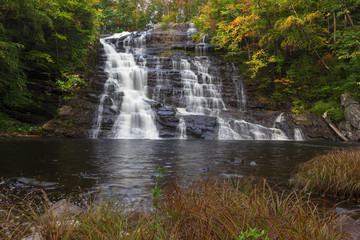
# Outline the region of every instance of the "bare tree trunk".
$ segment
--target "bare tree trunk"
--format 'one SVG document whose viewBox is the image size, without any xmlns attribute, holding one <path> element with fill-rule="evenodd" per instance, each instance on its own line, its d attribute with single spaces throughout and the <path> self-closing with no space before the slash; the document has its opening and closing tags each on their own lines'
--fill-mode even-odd
<svg viewBox="0 0 360 240">
<path fill-rule="evenodd" d="M 330 19 L 328 16 L 327 21 L 327 29 L 330 33 Z"/>
<path fill-rule="evenodd" d="M 346 29 L 347 25 L 347 16 L 348 15 L 344 14 L 344 29 Z"/>
<path fill-rule="evenodd" d="M 251 58 L 251 53 L 250 48 L 246 39 L 247 38 L 244 38 L 246 46 L 248 53 L 248 59 L 250 62 Z"/>
<path fill-rule="evenodd" d="M 354 25 L 353 21 L 351 17 L 347 11 L 345 11 L 345 15 L 346 15 L 349 21 L 351 26 L 355 26 Z"/>
<path fill-rule="evenodd" d="M 333 29 L 334 41 L 334 45 L 336 41 L 336 15 L 334 10 L 333 12 L 333 27 L 334 31 Z"/>
</svg>

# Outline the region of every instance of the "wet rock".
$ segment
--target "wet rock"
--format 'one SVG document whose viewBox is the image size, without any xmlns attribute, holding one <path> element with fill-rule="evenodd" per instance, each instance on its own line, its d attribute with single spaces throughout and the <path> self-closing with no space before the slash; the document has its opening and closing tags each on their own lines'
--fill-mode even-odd
<svg viewBox="0 0 360 240">
<path fill-rule="evenodd" d="M 94 59 L 84 77 L 88 85 L 87 87 L 76 92 L 76 95 L 68 99 L 63 99 L 57 115 L 51 120 L 42 125 L 42 135 L 48 136 L 67 137 L 74 137 L 81 138 L 88 137 L 96 115 L 100 98 L 99 97 L 103 90 L 104 84 L 107 79 L 107 75 L 103 70 L 104 62 L 106 58 L 104 55 L 104 51 L 100 43 L 97 44 L 98 50 L 92 57 Z"/>
<path fill-rule="evenodd" d="M 162 107 L 158 109 L 157 110 L 156 112 L 160 117 L 165 118 L 172 116 L 176 115 L 175 114 L 175 110 L 173 108 L 169 107 Z"/>
<path fill-rule="evenodd" d="M 75 205 L 64 199 L 53 204 L 46 214 L 51 216 L 52 217 L 60 219 L 71 217 L 81 214 L 84 210 L 81 208 Z"/>
<path fill-rule="evenodd" d="M 334 212 L 336 215 L 340 215 L 345 214 L 349 216 L 353 216 L 357 214 L 359 212 L 355 210 L 349 210 L 344 208 L 338 207 L 337 206 L 334 210 Z"/>
<path fill-rule="evenodd" d="M 186 115 L 182 117 L 185 119 L 186 124 L 187 134 L 188 134 L 196 138 L 209 139 L 214 139 L 215 137 L 214 131 L 216 124 L 216 117 L 205 116 L 199 115 Z"/>
<path fill-rule="evenodd" d="M 62 106 L 59 110 L 59 117 L 62 118 L 66 118 L 70 116 L 71 116 L 71 112 L 72 110 L 71 106 L 63 105 L 65 106 Z"/>
<path fill-rule="evenodd" d="M 349 238 L 347 239 L 359 240 L 360 238 L 360 227 L 358 223 L 353 219 L 349 216 L 345 214 L 341 214 L 336 220 L 335 218 L 334 224 L 335 230 L 339 233 L 343 233 Z"/>
<path fill-rule="evenodd" d="M 306 137 L 306 140 L 324 140 L 339 141 L 341 140 L 335 133 L 328 125 L 323 118 L 318 116 L 315 114 L 311 113 L 307 113 L 307 114 L 300 117 L 300 118 L 295 116 L 297 115 L 292 115 L 294 120 L 294 124 L 301 128 Z"/>
<path fill-rule="evenodd" d="M 345 120 L 339 124 L 339 129 L 349 140 L 354 141 L 359 141 L 360 139 L 360 103 L 355 100 L 348 94 L 344 94 L 342 95 L 341 96 L 341 104 L 344 109 L 345 116 Z"/>
</svg>

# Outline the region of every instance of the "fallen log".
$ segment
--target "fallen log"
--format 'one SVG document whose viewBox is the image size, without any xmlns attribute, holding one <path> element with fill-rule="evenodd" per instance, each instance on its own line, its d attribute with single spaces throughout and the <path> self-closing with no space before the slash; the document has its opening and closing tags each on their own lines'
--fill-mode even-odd
<svg viewBox="0 0 360 240">
<path fill-rule="evenodd" d="M 341 133 L 341 131 L 333 125 L 327 117 L 328 109 L 322 116 L 330 127 L 331 127 L 338 136 L 343 140 L 347 142 L 349 141 L 349 139 Z"/>
</svg>

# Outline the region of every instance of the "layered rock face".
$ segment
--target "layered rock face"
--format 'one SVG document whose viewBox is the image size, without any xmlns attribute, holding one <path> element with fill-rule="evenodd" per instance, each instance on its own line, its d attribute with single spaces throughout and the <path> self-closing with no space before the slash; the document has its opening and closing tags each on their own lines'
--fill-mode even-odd
<svg viewBox="0 0 360 240">
<path fill-rule="evenodd" d="M 185 24 L 174 24 L 170 30 L 163 30 L 155 27 L 152 31 L 110 36 L 103 39 L 105 48 L 111 46 L 114 50 L 112 57 L 118 60 L 109 60 L 109 55 L 102 55 L 99 66 L 104 66 L 102 72 L 97 70 L 93 72 L 96 76 L 89 85 L 89 89 L 80 94 L 79 98 L 68 102 L 60 109 L 58 118 L 44 126 L 49 132 L 54 131 L 62 135 L 78 137 L 123 138 L 124 132 L 120 125 L 126 123 L 132 130 L 124 135 L 128 138 L 189 138 L 232 140 L 250 139 L 261 140 L 302 140 L 323 139 L 336 140 L 336 137 L 321 118 L 311 114 L 304 116 L 296 116 L 289 112 L 277 111 L 274 106 L 257 100 L 251 93 L 246 91 L 247 87 L 238 68 L 233 64 L 224 61 L 209 43 L 207 37 L 197 44 L 191 41 L 192 27 Z M 137 98 L 127 99 L 131 94 L 135 94 L 142 99 L 142 103 L 133 105 Z M 145 126 L 151 126 L 155 124 L 157 132 L 149 134 Z M 124 78 L 131 78 L 136 84 L 129 87 Z M 60 127 L 68 121 L 68 126 Z M 126 113 L 129 119 L 125 120 Z M 120 67 L 124 70 L 118 72 Z M 124 75 L 124 71 L 129 73 Z M 134 109 L 129 112 L 129 108 Z"/>
<path fill-rule="evenodd" d="M 344 109 L 345 120 L 340 123 L 339 126 L 340 131 L 351 141 L 359 141 L 360 139 L 360 103 L 355 100 L 348 94 L 343 94 L 341 97 L 341 104 Z"/>
</svg>

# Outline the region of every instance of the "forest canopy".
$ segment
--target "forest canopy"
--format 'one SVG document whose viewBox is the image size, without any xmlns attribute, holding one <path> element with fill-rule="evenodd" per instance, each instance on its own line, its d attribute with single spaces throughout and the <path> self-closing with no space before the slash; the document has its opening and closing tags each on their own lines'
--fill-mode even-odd
<svg viewBox="0 0 360 240">
<path fill-rule="evenodd" d="M 17 119 L 26 120 L 29 113 L 41 108 L 44 100 L 55 93 L 59 94 L 74 90 L 74 86 L 81 87 L 87 86 L 83 78 L 86 65 L 86 57 L 100 33 L 110 33 L 145 29 L 156 23 L 183 22 L 194 22 L 200 31 L 195 37 L 198 41 L 206 34 L 212 37 L 212 43 L 225 54 L 226 59 L 239 64 L 242 68 L 248 84 L 256 86 L 261 97 L 269 99 L 280 106 L 292 107 L 295 113 L 310 109 L 321 112 L 325 105 L 336 111 L 340 110 L 339 95 L 348 91 L 356 98 L 360 99 L 360 0 L 194 0 L 117 0 L 0 0 L 0 112 Z"/>
<path fill-rule="evenodd" d="M 316 102 L 313 111 L 322 109 L 324 104 L 321 100 L 327 101 L 330 107 L 339 113 L 340 109 L 340 94 L 347 92 L 352 94 L 355 98 L 360 99 L 360 0 L 317 0 L 210 0 L 198 11 L 200 13 L 192 19 L 199 29 L 198 40 L 205 33 L 213 35 L 212 43 L 227 52 L 227 57 L 244 65 L 250 83 L 254 84 L 260 89 L 263 96 L 269 97 L 279 105 L 291 103 L 295 114 L 311 106 Z M 340 116 L 335 120 L 342 120 Z"/>
</svg>

